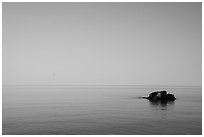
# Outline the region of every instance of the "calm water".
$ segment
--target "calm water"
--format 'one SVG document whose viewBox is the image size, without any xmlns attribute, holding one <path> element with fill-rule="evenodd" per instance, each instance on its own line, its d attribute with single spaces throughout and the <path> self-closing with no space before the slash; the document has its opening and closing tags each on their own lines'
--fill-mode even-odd
<svg viewBox="0 0 204 137">
<path fill-rule="evenodd" d="M 197 87 L 170 87 L 166 88 L 158 87 L 147 87 L 125 86 L 82 86 L 78 87 L 70 86 L 3 86 L 3 134 L 65 134 L 84 134 L 82 135 L 93 134 L 97 135 L 106 134 L 111 135 L 134 134 L 138 135 L 143 134 L 202 134 L 202 89 Z M 177 101 L 165 104 L 156 103 L 152 103 L 145 99 L 136 98 L 138 97 L 147 95 L 152 91 L 159 89 L 164 89 L 171 93 L 176 94 Z"/>
</svg>

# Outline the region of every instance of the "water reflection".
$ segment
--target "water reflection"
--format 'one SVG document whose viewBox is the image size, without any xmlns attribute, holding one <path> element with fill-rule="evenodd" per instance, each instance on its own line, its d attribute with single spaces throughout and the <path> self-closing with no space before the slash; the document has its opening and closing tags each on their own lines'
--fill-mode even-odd
<svg viewBox="0 0 204 137">
<path fill-rule="evenodd" d="M 161 100 L 157 101 L 151 101 L 149 100 L 150 107 L 154 109 L 152 110 L 162 110 L 166 111 L 174 107 L 175 101 L 159 101 Z"/>
</svg>

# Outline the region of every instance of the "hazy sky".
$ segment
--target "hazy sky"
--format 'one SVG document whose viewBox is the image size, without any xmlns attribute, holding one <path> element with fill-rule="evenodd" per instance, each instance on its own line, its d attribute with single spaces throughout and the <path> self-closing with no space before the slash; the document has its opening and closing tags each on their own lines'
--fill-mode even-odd
<svg viewBox="0 0 204 137">
<path fill-rule="evenodd" d="M 3 84 L 94 84 L 155 85 L 201 85 L 202 77 L 202 28 L 202 3 L 3 3 Z"/>
</svg>

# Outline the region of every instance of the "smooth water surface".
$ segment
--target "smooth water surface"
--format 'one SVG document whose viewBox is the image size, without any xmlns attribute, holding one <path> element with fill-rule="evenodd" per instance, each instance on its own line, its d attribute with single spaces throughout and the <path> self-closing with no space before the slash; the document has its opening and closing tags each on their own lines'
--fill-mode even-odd
<svg viewBox="0 0 204 137">
<path fill-rule="evenodd" d="M 38 135 L 43 134 L 47 135 L 72 134 L 85 135 L 89 134 L 100 135 L 114 135 L 131 134 L 135 135 L 148 134 L 202 134 L 202 91 L 201 87 L 170 87 L 166 88 L 162 87 L 148 87 L 126 86 L 3 86 L 3 134 L 36 134 Z M 175 94 L 177 100 L 166 104 L 156 103 L 152 103 L 145 99 L 140 99 L 136 97 L 147 96 L 152 91 L 159 90 L 164 89 L 171 93 Z"/>
</svg>

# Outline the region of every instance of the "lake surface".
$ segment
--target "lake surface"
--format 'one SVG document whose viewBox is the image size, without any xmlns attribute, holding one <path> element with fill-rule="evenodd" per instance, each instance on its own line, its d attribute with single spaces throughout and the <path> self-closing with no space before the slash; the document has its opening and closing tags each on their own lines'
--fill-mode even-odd
<svg viewBox="0 0 204 137">
<path fill-rule="evenodd" d="M 3 106 L 2 131 L 4 135 L 20 134 L 35 135 L 71 135 L 75 134 L 80 135 L 87 135 L 91 134 L 96 135 L 123 135 L 162 134 L 166 135 L 175 134 L 202 134 L 202 87 L 164 87 L 120 86 L 3 86 Z M 164 104 L 158 103 L 152 103 L 145 99 L 140 99 L 136 97 L 146 96 L 151 92 L 157 90 L 164 90 L 175 95 L 178 100 Z"/>
</svg>

